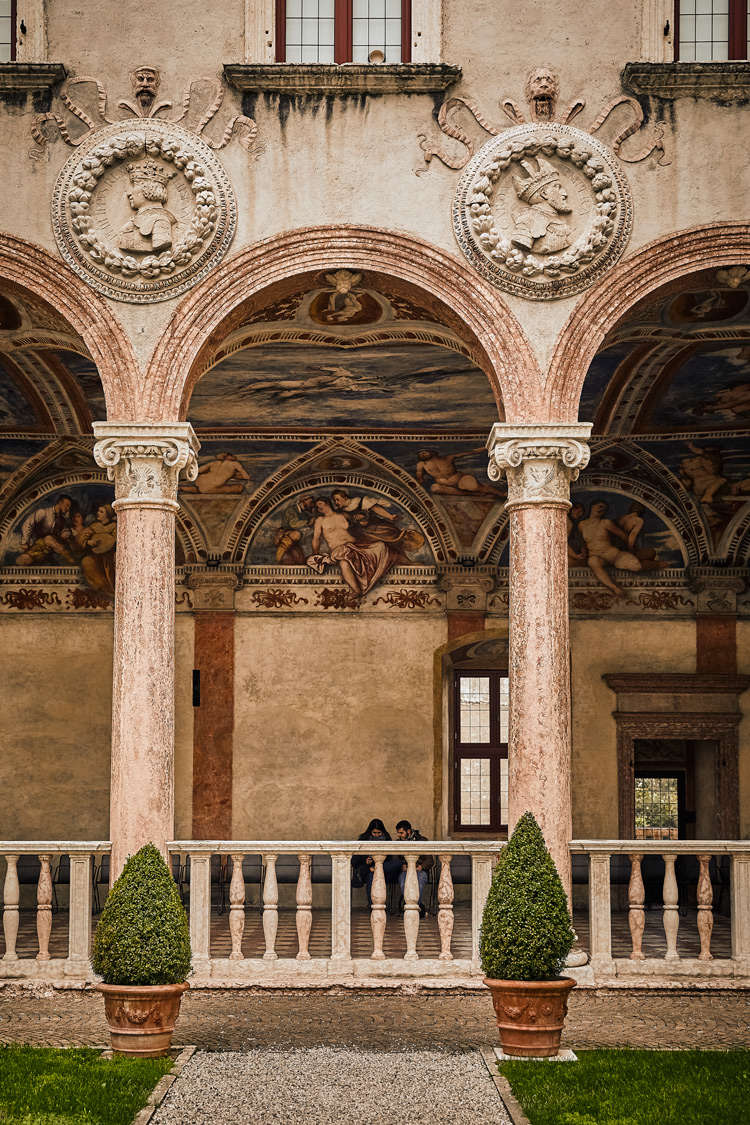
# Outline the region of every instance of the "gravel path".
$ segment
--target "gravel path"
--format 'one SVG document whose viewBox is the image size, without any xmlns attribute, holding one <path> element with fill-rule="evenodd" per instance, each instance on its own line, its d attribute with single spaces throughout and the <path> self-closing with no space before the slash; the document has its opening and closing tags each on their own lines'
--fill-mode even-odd
<svg viewBox="0 0 750 1125">
<path fill-rule="evenodd" d="M 411 1051 L 377 1052 L 335 1048 L 310 1048 L 237 1052 L 197 1052 L 188 1063 L 152 1120 L 152 1125 L 297 1125 L 448 1125 L 509 1125 L 509 1118 L 479 1052 Z"/>
</svg>

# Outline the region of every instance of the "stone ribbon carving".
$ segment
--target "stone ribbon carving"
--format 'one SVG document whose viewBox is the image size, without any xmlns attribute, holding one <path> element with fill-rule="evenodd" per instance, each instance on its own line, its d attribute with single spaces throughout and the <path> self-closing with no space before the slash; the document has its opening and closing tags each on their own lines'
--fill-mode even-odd
<svg viewBox="0 0 750 1125">
<path fill-rule="evenodd" d="M 588 464 L 590 453 L 587 443 L 592 426 L 587 423 L 534 423 L 526 424 L 498 423 L 493 426 L 487 445 L 490 458 L 488 473 L 491 480 L 498 481 L 505 474 L 508 484 L 507 512 L 516 508 L 538 505 L 566 509 L 570 507 L 569 492 L 570 484 Z"/>
<path fill-rule="evenodd" d="M 454 229 L 459 246 L 473 266 L 499 289 L 532 299 L 560 298 L 583 290 L 616 262 L 625 249 L 632 228 L 633 214 L 631 197 L 625 175 L 609 149 L 587 133 L 567 125 L 533 124 L 509 130 L 487 142 L 468 166 L 458 185 L 453 211 Z"/>
<path fill-rule="evenodd" d="M 94 422 L 94 432 L 97 440 L 94 450 L 94 459 L 101 468 L 106 468 L 109 479 L 114 481 L 116 498 L 113 506 L 117 511 L 131 507 L 164 509 L 176 512 L 179 508 L 177 493 L 179 473 L 183 469 L 188 480 L 195 480 L 198 471 L 197 458 L 199 444 L 190 423 L 134 423 Z"/>
</svg>

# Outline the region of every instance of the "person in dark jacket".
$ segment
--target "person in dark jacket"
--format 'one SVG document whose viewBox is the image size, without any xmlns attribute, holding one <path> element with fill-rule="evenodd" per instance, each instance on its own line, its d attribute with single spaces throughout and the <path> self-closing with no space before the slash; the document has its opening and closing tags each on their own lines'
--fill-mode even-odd
<svg viewBox="0 0 750 1125">
<path fill-rule="evenodd" d="M 365 886 L 368 906 L 371 906 L 371 889 L 375 866 L 375 861 L 372 856 L 364 854 L 353 855 L 352 864 L 353 871 L 352 882 L 354 886 Z M 392 840 L 381 819 L 373 818 L 365 831 L 359 835 L 358 840 Z M 401 858 L 397 856 L 387 855 L 384 860 L 384 872 L 386 883 L 396 884 L 401 868 Z"/>
<path fill-rule="evenodd" d="M 429 855 L 419 855 L 416 866 L 419 888 L 419 902 L 420 916 L 425 917 L 426 909 L 422 902 L 423 891 L 428 881 L 429 872 L 434 865 L 434 857 Z M 418 829 L 414 829 L 408 820 L 401 820 L 396 827 L 397 835 L 400 840 L 425 840 L 426 838 L 420 833 Z M 398 878 L 403 899 L 407 868 L 406 858 L 402 856 Z"/>
</svg>

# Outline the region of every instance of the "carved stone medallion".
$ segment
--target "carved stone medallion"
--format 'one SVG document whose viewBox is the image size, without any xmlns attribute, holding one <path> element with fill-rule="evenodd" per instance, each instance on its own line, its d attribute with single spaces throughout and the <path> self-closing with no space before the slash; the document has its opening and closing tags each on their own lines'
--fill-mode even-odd
<svg viewBox="0 0 750 1125">
<path fill-rule="evenodd" d="M 150 120 L 142 122 L 128 121 L 107 126 L 84 142 L 63 168 L 55 186 L 52 213 L 54 232 L 62 255 L 75 272 L 99 292 L 114 299 L 136 303 L 161 301 L 180 295 L 208 274 L 226 253 L 236 228 L 236 204 L 229 179 L 213 151 L 191 132 L 168 122 Z"/>
<path fill-rule="evenodd" d="M 502 290 L 533 299 L 552 299 L 575 294 L 593 282 L 617 261 L 629 240 L 632 224 L 632 203 L 625 175 L 610 151 L 591 135 L 570 126 L 549 123 L 525 125 L 505 131 L 485 144 L 467 166 L 457 189 L 453 212 L 455 235 L 466 257 L 481 274 Z"/>
</svg>

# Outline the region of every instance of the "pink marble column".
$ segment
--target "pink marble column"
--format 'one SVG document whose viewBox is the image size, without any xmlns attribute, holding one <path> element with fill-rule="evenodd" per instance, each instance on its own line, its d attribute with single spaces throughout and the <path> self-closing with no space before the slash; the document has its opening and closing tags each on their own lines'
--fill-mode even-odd
<svg viewBox="0 0 750 1125">
<path fill-rule="evenodd" d="M 569 897 L 571 892 L 571 865 L 568 845 L 572 834 L 567 537 L 567 512 L 570 507 L 569 486 L 588 461 L 589 424 L 500 424 L 494 426 L 488 442 L 491 480 L 507 476 L 510 526 L 510 609 L 509 670 L 511 701 L 509 743 L 509 831 L 527 809 L 536 817 Z"/>
<path fill-rule="evenodd" d="M 126 859 L 148 841 L 155 843 L 163 852 L 174 831 L 174 556 L 176 499 L 179 471 L 184 468 L 190 480 L 197 474 L 197 441 L 189 423 L 126 423 L 106 422 L 93 424 L 96 437 L 95 459 L 115 482 L 115 507 L 118 517 L 116 593 L 115 602 L 110 809 L 111 879 L 118 877 Z"/>
</svg>

